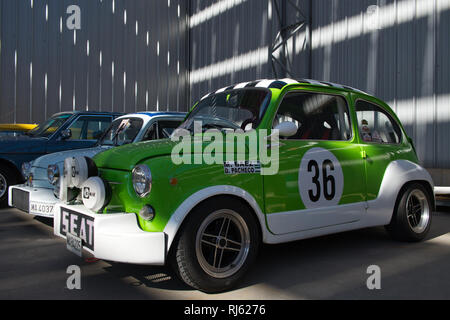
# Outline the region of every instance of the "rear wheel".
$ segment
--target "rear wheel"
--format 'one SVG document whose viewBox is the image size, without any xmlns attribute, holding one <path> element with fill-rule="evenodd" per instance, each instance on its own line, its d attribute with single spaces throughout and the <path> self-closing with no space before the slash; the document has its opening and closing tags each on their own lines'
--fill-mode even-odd
<svg viewBox="0 0 450 320">
<path fill-rule="evenodd" d="M 233 287 L 242 277 L 256 257 L 260 241 L 259 229 L 256 220 L 246 206 L 232 198 L 226 197 L 222 197 L 202 203 L 190 213 L 189 219 L 182 229 L 175 245 L 173 265 L 177 273 L 184 282 L 197 289 L 210 293 L 224 291 Z"/>
<path fill-rule="evenodd" d="M 414 183 L 407 187 L 403 192 L 396 206 L 393 218 L 390 224 L 386 228 L 393 237 L 398 240 L 412 242 L 424 240 L 431 226 L 432 214 L 432 200 L 430 194 L 422 184 Z"/>
</svg>

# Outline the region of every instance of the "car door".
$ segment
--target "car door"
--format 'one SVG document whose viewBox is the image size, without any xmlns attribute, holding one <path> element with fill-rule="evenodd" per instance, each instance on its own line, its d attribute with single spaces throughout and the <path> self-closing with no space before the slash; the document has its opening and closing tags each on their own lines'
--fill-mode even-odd
<svg viewBox="0 0 450 320">
<path fill-rule="evenodd" d="M 56 138 L 56 142 L 48 145 L 47 149 L 47 153 L 66 150 L 86 148 L 93 146 L 101 135 L 108 129 L 112 121 L 112 116 L 106 115 L 80 115 L 72 121 L 72 122 L 66 129 L 70 129 L 71 136 L 63 140 L 60 136 Z"/>
<path fill-rule="evenodd" d="M 294 122 L 298 129 L 296 134 L 286 139 L 280 139 L 279 154 L 279 173 L 274 175 L 264 176 L 264 193 L 268 227 L 275 235 L 309 230 L 358 221 L 366 209 L 365 170 L 360 148 L 352 126 L 352 115 L 349 109 L 346 97 L 317 92 L 291 91 L 283 97 L 274 120 L 273 127 L 282 122 L 289 121 Z"/>
<path fill-rule="evenodd" d="M 373 200 L 377 198 L 386 167 L 400 155 L 411 150 L 406 150 L 402 146 L 402 132 L 399 125 L 391 115 L 379 105 L 362 99 L 356 99 L 355 108 L 357 120 L 358 132 L 360 136 L 361 144 L 364 152 L 367 190 L 367 200 Z"/>
</svg>

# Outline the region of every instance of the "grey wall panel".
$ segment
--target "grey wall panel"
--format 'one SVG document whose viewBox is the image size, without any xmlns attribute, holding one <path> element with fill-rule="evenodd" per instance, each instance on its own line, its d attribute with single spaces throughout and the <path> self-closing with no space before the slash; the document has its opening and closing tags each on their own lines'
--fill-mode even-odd
<svg viewBox="0 0 450 320">
<path fill-rule="evenodd" d="M 1 17 L 1 30 L 2 34 L 1 39 L 2 40 L 1 49 L 2 54 L 0 58 L 1 64 L 0 68 L 1 72 L 0 82 L 1 80 L 0 101 L 1 106 L 0 111 L 0 116 L 4 122 L 13 122 L 15 114 L 15 105 L 14 107 L 15 97 L 15 53 L 17 42 L 17 34 L 16 30 L 17 22 L 17 3 L 13 1 L 2 2 Z"/>
<path fill-rule="evenodd" d="M 314 78 L 347 84 L 364 90 L 377 96 L 390 103 L 401 119 L 408 133 L 415 141 L 420 160 L 427 167 L 450 168 L 449 147 L 443 143 L 448 125 L 447 111 L 450 107 L 447 99 L 450 86 L 445 76 L 449 71 L 448 62 L 441 58 L 449 55 L 448 19 L 449 1 L 445 0 L 429 1 L 415 0 L 337 1 L 313 1 L 313 31 L 312 69 Z M 369 30 L 367 24 L 367 10 L 370 5 L 379 5 L 379 29 Z M 441 36 L 443 31 L 448 36 Z"/>
<path fill-rule="evenodd" d="M 191 25 L 190 30 L 191 64 L 192 71 L 190 76 L 191 98 L 192 103 L 211 90 L 220 88 L 230 84 L 260 78 L 267 77 L 268 65 L 268 53 L 266 49 L 260 58 L 255 52 L 259 49 L 268 47 L 271 40 L 269 32 L 271 30 L 267 15 L 269 1 L 252 0 L 230 1 L 218 0 L 214 1 L 191 1 Z M 221 14 L 214 14 L 211 8 L 220 8 Z M 248 58 L 249 53 L 254 53 Z"/>
<path fill-rule="evenodd" d="M 450 132 L 450 75 L 450 43 L 449 39 L 450 21 L 450 10 L 437 14 L 437 41 L 436 64 L 436 104 L 437 108 L 436 135 L 436 147 L 437 153 L 435 157 L 437 162 L 436 165 L 437 168 L 449 168 L 450 150 L 449 142 Z"/>
<path fill-rule="evenodd" d="M 188 2 L 180 0 L 162 1 L 148 0 L 0 0 L 1 13 L 0 90 L 0 122 L 41 122 L 55 112 L 74 109 L 105 110 L 132 112 L 139 110 L 155 110 L 158 100 L 162 109 L 187 110 L 187 89 L 188 47 L 186 26 Z M 65 12 L 70 5 L 78 5 L 81 10 L 81 30 L 74 31 L 67 29 L 66 22 L 69 15 Z M 17 74 L 14 55 L 17 50 Z M 159 56 L 155 46 L 159 40 Z M 167 58 L 170 51 L 170 64 Z"/>
<path fill-rule="evenodd" d="M 19 123 L 26 123 L 32 121 L 30 111 L 31 92 L 30 89 L 30 64 L 32 60 L 32 10 L 29 2 L 16 1 L 20 13 L 23 18 L 18 26 L 17 31 L 18 38 L 17 43 L 17 65 L 16 86 L 17 88 L 15 112 L 16 116 L 15 121 Z M 4 106 L 1 102 L 0 107 L 3 108 Z M 0 96 L 2 87 L 4 86 L 0 86 Z"/>
<path fill-rule="evenodd" d="M 113 104 L 113 85 L 112 68 L 114 52 L 113 39 L 116 34 L 112 31 L 114 27 L 113 20 L 112 0 L 103 0 L 100 4 L 98 20 L 102 22 L 98 24 L 99 30 L 99 47 L 101 54 L 101 63 L 99 58 L 100 71 L 99 86 L 99 110 L 112 110 Z"/>
</svg>

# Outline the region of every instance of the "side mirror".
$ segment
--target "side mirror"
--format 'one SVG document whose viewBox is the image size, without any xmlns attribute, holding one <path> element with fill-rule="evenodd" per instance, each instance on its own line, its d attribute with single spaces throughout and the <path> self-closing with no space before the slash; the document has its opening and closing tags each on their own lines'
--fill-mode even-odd
<svg viewBox="0 0 450 320">
<path fill-rule="evenodd" d="M 279 131 L 279 136 L 281 137 L 285 137 L 285 138 L 293 136 L 297 133 L 298 129 L 294 122 L 289 121 L 285 121 L 277 125 L 274 129 Z"/>
<path fill-rule="evenodd" d="M 71 129 L 67 129 L 60 132 L 62 133 L 60 135 L 62 140 L 66 140 L 71 138 L 72 136 L 72 134 Z"/>
</svg>

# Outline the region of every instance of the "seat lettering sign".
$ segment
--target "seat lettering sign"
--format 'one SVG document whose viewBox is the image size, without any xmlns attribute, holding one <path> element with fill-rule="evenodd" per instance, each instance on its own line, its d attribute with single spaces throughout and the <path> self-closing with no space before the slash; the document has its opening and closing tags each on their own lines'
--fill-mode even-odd
<svg viewBox="0 0 450 320">
<path fill-rule="evenodd" d="M 306 208 L 309 209 L 323 207 L 333 206 L 338 204 L 342 196 L 344 184 L 344 178 L 341 166 L 337 158 L 328 150 L 321 148 L 313 148 L 306 152 L 300 163 L 298 178 L 299 194 Z"/>
<path fill-rule="evenodd" d="M 60 232 L 64 237 L 69 233 L 81 239 L 84 246 L 94 251 L 94 218 L 92 218 L 77 212 L 63 208 L 61 207 Z"/>
</svg>

